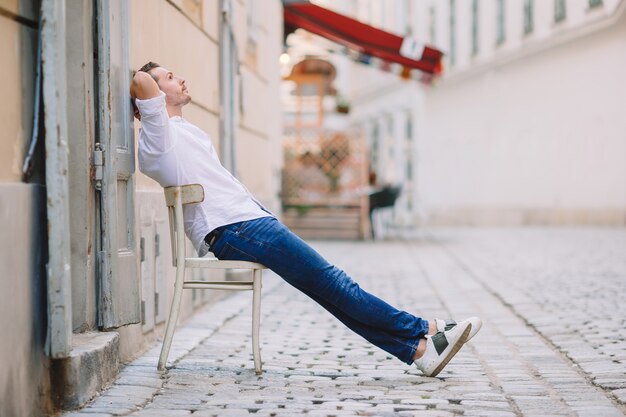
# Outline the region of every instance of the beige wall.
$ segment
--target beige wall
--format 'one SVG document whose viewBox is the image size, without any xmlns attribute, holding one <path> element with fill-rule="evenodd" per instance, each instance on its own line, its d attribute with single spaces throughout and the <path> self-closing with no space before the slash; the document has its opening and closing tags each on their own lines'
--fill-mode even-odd
<svg viewBox="0 0 626 417">
<path fill-rule="evenodd" d="M 0 319 L 3 335 L 0 340 L 0 416 L 37 416 L 48 407 L 47 398 L 41 394 L 49 391 L 48 360 L 44 352 L 44 346 L 47 328 L 45 254 L 45 187 L 36 185 L 0 183 L 0 223 L 4 236 L 0 243 Z"/>
<path fill-rule="evenodd" d="M 237 175 L 257 198 L 269 209 L 278 215 L 280 210 L 278 196 L 280 181 L 280 168 L 282 164 L 281 134 L 282 130 L 282 112 L 279 93 L 280 83 L 279 56 L 282 52 L 282 7 L 279 1 L 253 1 L 251 23 L 256 28 L 251 30 L 247 23 L 247 15 L 251 2 L 236 1 L 236 35 L 240 59 L 242 64 L 243 112 L 238 115 L 237 146 Z"/>
<path fill-rule="evenodd" d="M 0 54 L 3 58 L 3 62 L 0 66 L 0 77 L 11 82 L 6 82 L 3 88 L 3 99 L 0 105 L 0 122 L 2 137 L 0 144 L 0 182 L 20 182 L 22 165 L 28 146 L 32 129 L 32 119 L 33 111 L 32 107 L 34 92 L 35 64 L 34 59 L 37 47 L 36 38 L 37 34 L 36 30 L 0 15 Z"/>
<path fill-rule="evenodd" d="M 0 344 L 0 415 L 37 415 L 48 408 L 47 399 L 39 394 L 48 390 L 49 381 L 47 371 L 48 362 L 44 353 L 44 345 L 47 328 L 45 302 L 46 297 L 45 258 L 46 241 L 44 216 L 45 210 L 45 188 L 37 184 L 41 179 L 42 172 L 39 159 L 35 159 L 35 174 L 32 178 L 33 183 L 22 183 L 21 170 L 31 137 L 37 40 L 37 30 L 31 27 L 37 24 L 38 1 L 0 0 L 0 8 L 3 13 L 0 17 L 0 79 L 4 80 L 2 96 L 0 103 L 0 224 L 4 237 L 0 245 L 0 285 L 3 289 L 0 293 L 0 326 L 3 332 Z M 20 19 L 26 19 L 30 24 L 25 23 Z"/>
</svg>

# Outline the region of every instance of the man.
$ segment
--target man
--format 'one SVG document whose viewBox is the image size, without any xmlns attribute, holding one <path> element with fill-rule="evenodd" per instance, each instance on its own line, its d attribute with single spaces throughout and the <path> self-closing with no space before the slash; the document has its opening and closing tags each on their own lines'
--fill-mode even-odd
<svg viewBox="0 0 626 417">
<path fill-rule="evenodd" d="M 317 302 L 356 333 L 408 364 L 414 363 L 427 376 L 436 376 L 467 340 L 473 337 L 483 324 L 479 318 L 473 317 L 458 323 L 436 319 L 428 321 L 397 309 L 361 289 L 345 272 L 330 264 L 315 251 L 283 225 L 250 194 L 247 189 L 222 166 L 207 134 L 182 118 L 182 108 L 191 101 L 185 79 L 150 61 L 136 73 L 131 83 L 131 95 L 142 124 L 139 139 L 139 164 L 141 171 L 160 183 L 163 187 L 198 183 L 202 185 L 208 197 L 202 203 L 186 206 L 184 210 L 185 232 L 202 257 L 210 250 L 219 259 L 252 261 L 261 263 L 278 274 L 290 284 Z"/>
</svg>

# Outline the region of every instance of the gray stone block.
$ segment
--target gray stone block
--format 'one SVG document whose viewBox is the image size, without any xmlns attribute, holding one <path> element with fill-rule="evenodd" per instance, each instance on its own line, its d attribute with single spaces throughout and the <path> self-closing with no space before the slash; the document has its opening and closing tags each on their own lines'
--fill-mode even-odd
<svg viewBox="0 0 626 417">
<path fill-rule="evenodd" d="M 114 332 L 89 333 L 75 334 L 72 339 L 72 349 L 69 357 L 51 360 L 52 392 L 53 400 L 57 408 L 64 410 L 71 410 L 82 406 L 116 378 L 119 370 L 118 352 L 119 348 L 119 335 Z"/>
</svg>

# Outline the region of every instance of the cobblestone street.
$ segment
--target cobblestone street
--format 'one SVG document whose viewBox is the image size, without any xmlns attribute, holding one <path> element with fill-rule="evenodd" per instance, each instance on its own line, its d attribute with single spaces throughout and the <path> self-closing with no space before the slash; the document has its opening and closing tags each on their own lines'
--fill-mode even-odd
<svg viewBox="0 0 626 417">
<path fill-rule="evenodd" d="M 262 306 L 261 345 L 265 373 L 255 376 L 250 341 L 251 293 L 239 293 L 213 305 L 178 327 L 166 373 L 155 371 L 160 344 L 123 368 L 117 381 L 86 407 L 65 417 L 126 415 L 147 417 L 160 416 L 349 416 L 622 416 L 626 413 L 626 231 L 622 229 L 463 229 L 420 232 L 411 238 L 374 242 L 314 242 L 313 246 L 344 270 L 367 290 L 398 307 L 427 318 L 462 318 L 477 314 L 485 323 L 478 334 L 435 379 L 426 377 L 350 332 L 328 313 L 270 272 L 265 273 Z"/>
</svg>

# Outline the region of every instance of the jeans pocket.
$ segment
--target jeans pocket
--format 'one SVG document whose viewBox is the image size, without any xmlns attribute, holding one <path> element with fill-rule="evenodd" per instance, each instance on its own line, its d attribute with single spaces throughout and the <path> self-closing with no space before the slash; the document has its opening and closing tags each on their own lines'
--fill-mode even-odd
<svg viewBox="0 0 626 417">
<path fill-rule="evenodd" d="M 249 222 L 250 221 L 243 221 L 238 224 L 235 232 L 234 233 L 235 235 L 239 235 L 242 233 Z"/>
<path fill-rule="evenodd" d="M 224 260 L 237 260 L 242 261 L 257 262 L 257 258 L 245 252 L 244 251 L 233 246 L 227 242 L 222 249 L 217 259 Z"/>
</svg>

